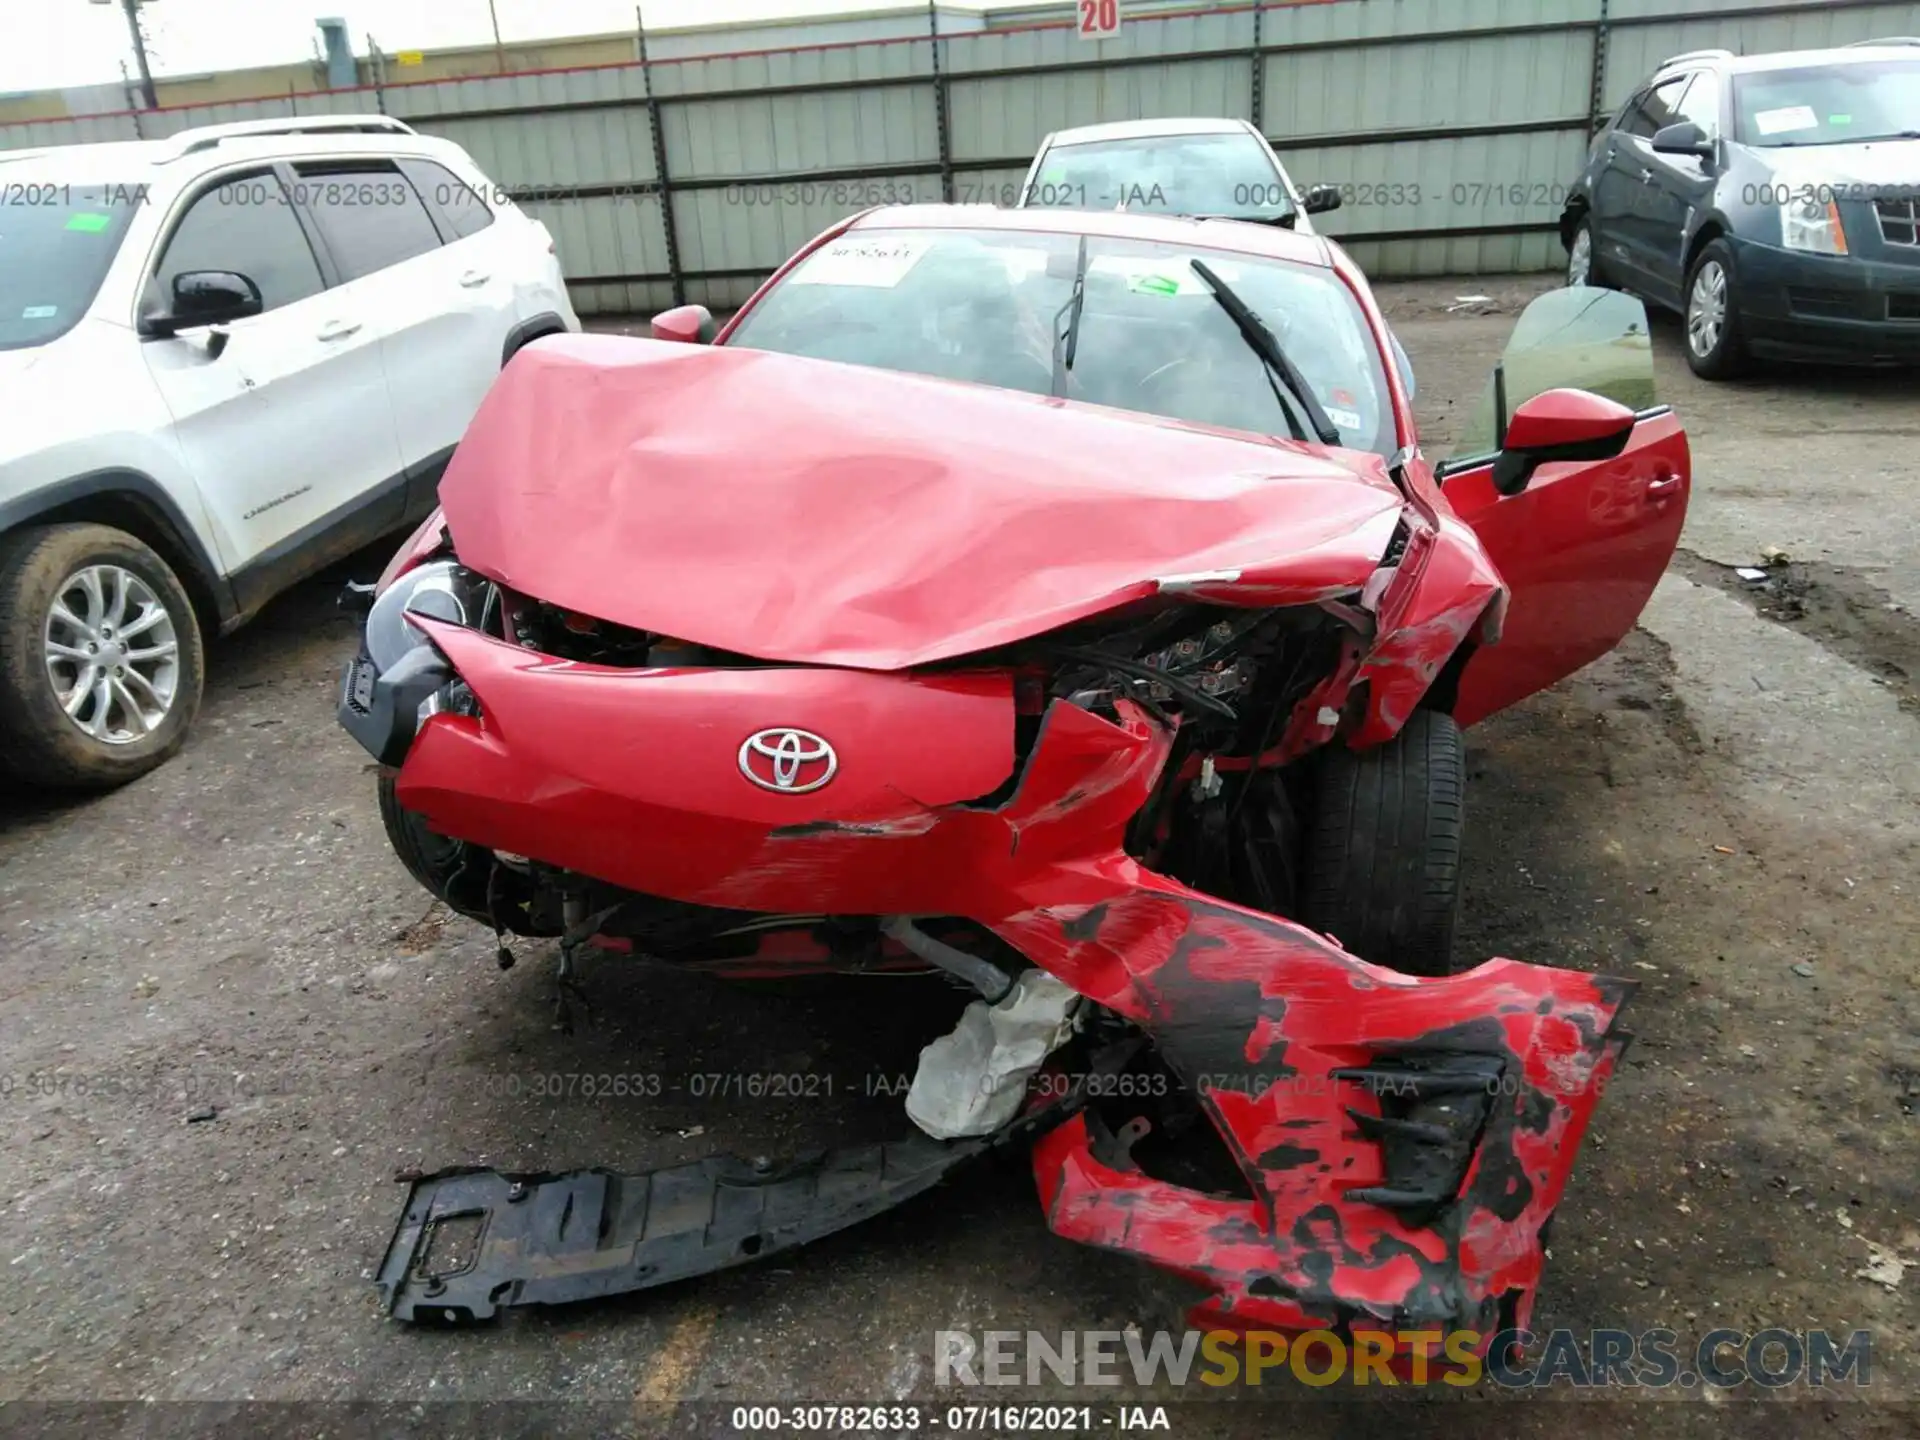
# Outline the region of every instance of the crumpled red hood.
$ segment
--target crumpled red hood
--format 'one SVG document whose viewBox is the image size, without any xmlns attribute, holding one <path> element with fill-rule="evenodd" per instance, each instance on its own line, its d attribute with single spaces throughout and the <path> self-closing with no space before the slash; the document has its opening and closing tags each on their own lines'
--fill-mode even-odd
<svg viewBox="0 0 1920 1440">
<path fill-rule="evenodd" d="M 1298 586 L 1301 600 L 1359 587 L 1379 564 L 1403 502 L 1378 457 L 1226 435 L 1098 407 L 872 369 L 747 350 L 578 334 L 541 341 L 516 355 L 481 407 L 440 485 L 443 510 L 462 562 L 519 592 L 611 622 L 770 661 L 893 670 L 1008 644 L 1155 592 L 1157 582 L 1208 571 L 1258 571 L 1265 593 Z"/>
</svg>

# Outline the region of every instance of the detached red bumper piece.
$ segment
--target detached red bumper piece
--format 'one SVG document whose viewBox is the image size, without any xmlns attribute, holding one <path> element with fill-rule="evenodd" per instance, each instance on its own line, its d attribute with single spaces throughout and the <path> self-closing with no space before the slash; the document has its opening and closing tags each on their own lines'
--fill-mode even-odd
<svg viewBox="0 0 1920 1440">
<path fill-rule="evenodd" d="M 1187 894 L 1138 892 L 1072 915 L 1037 917 L 1019 928 L 1022 941 L 1039 949 L 1049 928 L 1048 965 L 1064 975 L 1125 971 L 1160 1051 L 1197 1092 L 1248 1181 L 1253 1198 L 1212 1195 L 1147 1177 L 1129 1159 L 1130 1137 L 1108 1135 L 1092 1114 L 1078 1114 L 1039 1142 L 1034 1165 L 1050 1225 L 1064 1237 L 1140 1256 L 1214 1291 L 1192 1316 L 1201 1328 L 1396 1332 L 1465 1328 L 1487 1335 L 1528 1323 L 1543 1264 L 1542 1230 L 1560 1200 L 1591 1113 L 1628 1039 L 1615 1025 L 1632 983 L 1497 960 L 1449 980 L 1408 980 L 1355 960 L 1301 929 Z"/>
</svg>

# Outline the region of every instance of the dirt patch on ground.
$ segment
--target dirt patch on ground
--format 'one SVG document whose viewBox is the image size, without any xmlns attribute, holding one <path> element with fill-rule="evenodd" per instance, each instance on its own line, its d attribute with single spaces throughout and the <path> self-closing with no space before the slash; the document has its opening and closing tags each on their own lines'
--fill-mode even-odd
<svg viewBox="0 0 1920 1440">
<path fill-rule="evenodd" d="M 1769 563 L 1746 567 L 1720 565 L 1684 549 L 1676 555 L 1673 569 L 1697 583 L 1711 585 L 1740 600 L 1763 618 L 1793 629 L 1880 679 L 1909 713 L 1920 714 L 1920 620 L 1881 589 L 1857 575 L 1824 563 Z M 1764 572 L 1757 579 L 1741 575 L 1742 569 Z"/>
</svg>

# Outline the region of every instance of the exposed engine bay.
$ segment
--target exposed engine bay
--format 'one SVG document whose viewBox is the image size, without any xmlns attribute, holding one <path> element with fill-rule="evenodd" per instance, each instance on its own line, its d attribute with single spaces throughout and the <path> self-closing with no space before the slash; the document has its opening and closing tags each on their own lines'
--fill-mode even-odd
<svg viewBox="0 0 1920 1440">
<path fill-rule="evenodd" d="M 1255 610 L 1158 600 L 982 655 L 959 657 L 929 671 L 999 670 L 1013 677 L 1015 763 L 1005 784 L 966 803 L 989 810 L 1011 798 L 1051 701 L 1063 701 L 1117 724 L 1122 701 L 1138 706 L 1175 738 L 1160 784 L 1127 829 L 1127 853 L 1202 890 L 1280 914 L 1294 914 L 1298 815 L 1311 776 L 1288 770 L 1287 739 L 1297 710 L 1346 653 L 1357 654 L 1369 639 L 1358 593 L 1327 605 Z M 838 971 L 925 967 L 927 960 L 887 931 L 882 917 L 758 914 L 644 895 L 532 859 L 434 836 L 387 801 L 388 824 L 414 825 L 412 852 L 438 849 L 432 875 L 416 875 L 464 914 L 505 934 L 565 939 L 743 976 L 758 973 L 756 958 L 783 975 L 807 964 Z M 413 570 L 374 604 L 367 625 L 377 659 L 411 649 L 405 612 L 462 623 L 556 661 L 630 669 L 758 667 L 764 662 L 592 618 L 514 594 L 455 561 L 442 559 Z M 457 677 L 423 703 L 429 711 L 479 715 L 471 690 Z M 964 921 L 935 919 L 924 928 L 993 951 L 991 934 Z"/>
</svg>

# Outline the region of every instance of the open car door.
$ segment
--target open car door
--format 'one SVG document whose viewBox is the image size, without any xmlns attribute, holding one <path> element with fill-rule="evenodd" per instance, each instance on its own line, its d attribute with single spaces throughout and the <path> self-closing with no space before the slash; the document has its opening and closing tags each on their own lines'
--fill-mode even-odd
<svg viewBox="0 0 1920 1440">
<path fill-rule="evenodd" d="M 1557 682 L 1614 648 L 1636 623 L 1676 548 L 1685 516 L 1690 483 L 1690 456 L 1684 430 L 1669 408 L 1656 404 L 1647 317 L 1640 301 L 1617 292 L 1576 286 L 1546 293 L 1525 310 L 1461 443 L 1439 469 L 1443 492 L 1456 513 L 1474 529 L 1511 590 L 1501 640 L 1477 652 L 1464 671 L 1454 718 L 1466 726 Z M 1605 458 L 1547 461 L 1530 470 L 1515 494 L 1515 457 L 1523 426 L 1516 414 L 1531 399 L 1537 412 L 1571 389 L 1617 401 L 1632 413 L 1631 433 Z"/>
</svg>

